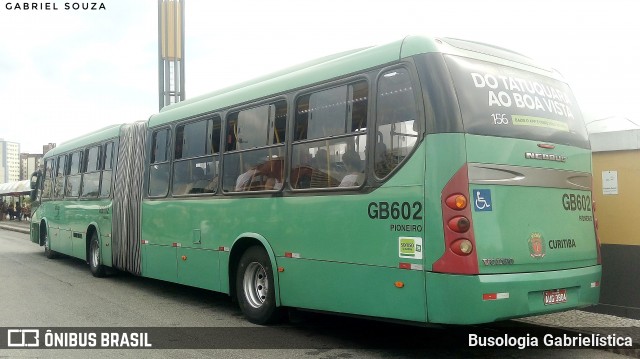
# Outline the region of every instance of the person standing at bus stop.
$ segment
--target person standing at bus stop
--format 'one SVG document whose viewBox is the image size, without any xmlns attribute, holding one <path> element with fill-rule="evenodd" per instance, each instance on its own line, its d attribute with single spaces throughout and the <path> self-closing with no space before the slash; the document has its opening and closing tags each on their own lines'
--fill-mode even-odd
<svg viewBox="0 0 640 359">
<path fill-rule="evenodd" d="M 13 220 L 14 218 L 14 204 L 12 203 L 11 202 L 8 206 L 7 213 L 8 211 L 9 220 Z"/>
<path fill-rule="evenodd" d="M 23 220 L 22 219 L 22 208 L 20 202 L 18 202 L 20 201 L 16 202 L 14 210 L 14 217 L 19 221 Z"/>
<path fill-rule="evenodd" d="M 29 220 L 30 218 L 30 210 L 31 210 L 29 205 L 23 205 L 21 210 L 22 218 L 26 220 Z"/>
</svg>

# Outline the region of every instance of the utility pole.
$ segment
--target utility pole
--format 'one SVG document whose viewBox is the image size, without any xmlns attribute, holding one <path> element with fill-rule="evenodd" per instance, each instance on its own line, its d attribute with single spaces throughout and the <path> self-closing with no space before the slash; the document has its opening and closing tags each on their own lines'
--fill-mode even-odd
<svg viewBox="0 0 640 359">
<path fill-rule="evenodd" d="M 158 64 L 159 82 L 159 108 L 161 109 L 166 106 L 181 101 L 185 99 L 184 44 L 184 12 L 185 0 L 158 0 L 158 46 L 159 60 Z"/>
</svg>

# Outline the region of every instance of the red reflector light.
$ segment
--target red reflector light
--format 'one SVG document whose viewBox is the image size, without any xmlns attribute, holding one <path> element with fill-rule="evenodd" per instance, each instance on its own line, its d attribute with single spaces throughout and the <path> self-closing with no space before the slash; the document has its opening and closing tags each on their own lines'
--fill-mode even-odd
<svg viewBox="0 0 640 359">
<path fill-rule="evenodd" d="M 508 292 L 504 292 L 502 293 L 487 293 L 483 294 L 483 300 L 494 300 L 505 299 L 509 299 L 510 296 Z"/>
<path fill-rule="evenodd" d="M 285 252 L 285 257 L 288 258 L 292 258 L 292 252 Z"/>
<path fill-rule="evenodd" d="M 537 145 L 538 147 L 548 149 L 554 149 L 555 147 L 555 146 L 551 144 L 547 144 L 541 143 Z"/>
<path fill-rule="evenodd" d="M 450 208 L 456 210 L 461 210 L 466 208 L 467 204 L 467 200 L 465 196 L 461 194 L 456 194 L 449 196 L 445 201 L 446 205 Z"/>
<path fill-rule="evenodd" d="M 470 222 L 466 217 L 462 216 L 458 216 L 449 220 L 448 225 L 449 228 L 454 231 L 459 233 L 463 233 L 469 230 L 470 226 Z"/>
<path fill-rule="evenodd" d="M 483 294 L 483 300 L 496 300 L 497 298 L 497 293 L 487 293 Z"/>
</svg>

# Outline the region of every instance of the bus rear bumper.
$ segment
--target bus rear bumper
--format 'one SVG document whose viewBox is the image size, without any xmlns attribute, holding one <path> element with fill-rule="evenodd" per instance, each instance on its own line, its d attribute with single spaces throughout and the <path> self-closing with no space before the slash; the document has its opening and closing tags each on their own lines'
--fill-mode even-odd
<svg viewBox="0 0 640 359">
<path fill-rule="evenodd" d="M 594 305 L 598 303 L 600 291 L 601 265 L 589 267 L 543 272 L 481 275 L 455 275 L 426 272 L 428 321 L 433 323 L 464 324 L 485 323 L 513 318 L 550 313 Z M 548 300 L 545 305 L 545 294 Z"/>
</svg>

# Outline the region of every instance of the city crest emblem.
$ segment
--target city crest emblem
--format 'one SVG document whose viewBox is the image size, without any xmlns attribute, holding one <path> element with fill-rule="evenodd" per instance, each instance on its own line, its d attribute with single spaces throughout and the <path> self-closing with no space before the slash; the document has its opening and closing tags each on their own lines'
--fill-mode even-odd
<svg viewBox="0 0 640 359">
<path fill-rule="evenodd" d="M 532 258 L 543 258 L 545 255 L 545 245 L 541 233 L 532 233 L 528 241 L 529 246 L 530 254 Z"/>
</svg>

